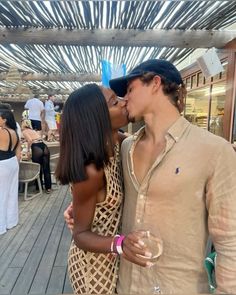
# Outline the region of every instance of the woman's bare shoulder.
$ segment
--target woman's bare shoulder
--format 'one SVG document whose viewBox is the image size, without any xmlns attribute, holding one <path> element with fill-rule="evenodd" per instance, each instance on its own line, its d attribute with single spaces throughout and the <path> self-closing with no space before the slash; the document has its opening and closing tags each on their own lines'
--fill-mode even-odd
<svg viewBox="0 0 236 295">
<path fill-rule="evenodd" d="M 104 185 L 104 170 L 102 169 L 97 169 L 95 165 L 94 164 L 90 164 L 85 167 L 87 177 L 85 181 L 75 183 L 72 185 L 73 189 L 74 190 L 86 192 L 90 194 L 99 191 Z"/>
<path fill-rule="evenodd" d="M 7 128 L 0 128 L 0 136 L 4 138 L 5 140 L 5 138 L 9 138 L 9 134 L 7 130 L 5 129 Z M 9 131 L 11 135 L 11 131 L 9 129 Z"/>
</svg>

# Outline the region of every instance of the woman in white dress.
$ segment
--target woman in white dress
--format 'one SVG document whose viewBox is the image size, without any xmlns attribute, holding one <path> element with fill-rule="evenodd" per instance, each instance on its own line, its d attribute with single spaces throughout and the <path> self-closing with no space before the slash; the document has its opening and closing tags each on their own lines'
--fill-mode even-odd
<svg viewBox="0 0 236 295">
<path fill-rule="evenodd" d="M 18 181 L 19 165 L 18 161 L 20 158 L 20 143 L 19 138 L 17 132 L 17 126 L 13 114 L 10 110 L 0 109 L 0 189 L 0 234 L 4 234 L 7 230 L 17 225 L 19 217 L 18 216 Z"/>
</svg>

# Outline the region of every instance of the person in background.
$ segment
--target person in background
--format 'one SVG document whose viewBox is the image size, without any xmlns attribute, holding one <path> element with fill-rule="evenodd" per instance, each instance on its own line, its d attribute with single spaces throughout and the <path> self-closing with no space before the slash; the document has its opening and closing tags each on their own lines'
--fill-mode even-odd
<svg viewBox="0 0 236 295">
<path fill-rule="evenodd" d="M 43 177 L 44 179 L 44 183 L 45 189 L 47 194 L 51 193 L 51 187 L 52 185 L 50 169 L 50 153 L 48 148 L 46 144 L 43 142 L 42 137 L 37 131 L 33 130 L 31 124 L 30 120 L 23 120 L 21 126 L 22 130 L 22 134 L 25 140 L 27 141 L 28 145 L 28 151 L 32 150 L 31 151 L 32 162 L 34 162 L 40 164 L 41 169 L 40 170 L 40 178 L 42 186 L 43 186 Z M 30 157 L 30 153 L 29 151 L 28 157 Z"/>
<path fill-rule="evenodd" d="M 15 120 L 13 114 L 10 110 L 0 106 L 0 234 L 4 234 L 7 230 L 12 228 L 18 224 L 19 217 L 18 210 L 18 178 L 19 170 L 20 150 L 20 143 L 19 138 L 17 132 L 17 128 Z"/>
<path fill-rule="evenodd" d="M 22 113 L 21 119 L 24 120 L 30 119 L 29 118 L 29 110 L 27 109 L 28 110 L 25 109 Z"/>
<path fill-rule="evenodd" d="M 28 119 L 31 121 L 31 125 L 33 130 L 40 131 L 42 130 L 42 126 L 41 122 L 44 121 L 45 112 L 43 102 L 41 101 L 36 97 L 35 97 L 28 100 L 27 101 L 24 107 L 25 109 L 29 111 L 28 115 Z"/>
<path fill-rule="evenodd" d="M 56 117 L 57 130 L 61 129 L 60 128 L 61 114 L 62 113 L 58 112 L 55 117 Z"/>
<path fill-rule="evenodd" d="M 61 123 L 60 140 L 60 157 L 56 173 L 57 178 L 63 185 L 72 184 L 74 226 L 73 231 L 73 240 L 69 251 L 68 268 L 70 280 L 75 294 L 112 294 L 115 290 L 117 277 L 118 257 L 112 254 L 122 254 L 120 244 L 124 236 L 118 235 L 123 198 L 123 189 L 119 150 L 124 136 L 118 132 L 119 128 L 127 124 L 127 118 L 126 103 L 118 98 L 113 91 L 106 89 L 95 84 L 88 84 L 71 93 L 64 106 Z M 137 258 L 136 254 L 145 255 L 145 251 L 140 247 L 131 247 L 125 258 L 135 263 L 146 265 L 146 259 Z M 139 238 L 134 237 L 136 244 Z"/>
<path fill-rule="evenodd" d="M 54 141 L 55 139 L 55 133 L 57 129 L 57 125 L 55 116 L 56 114 L 56 110 L 55 112 L 56 107 L 54 107 L 54 102 L 55 96 L 53 95 L 48 95 L 48 99 L 45 102 L 45 120 L 47 124 L 48 128 L 47 141 Z"/>
<path fill-rule="evenodd" d="M 1 110 L 5 109 L 11 111 L 13 114 L 14 117 L 14 111 L 9 103 L 0 103 L 0 109 L 3 109 Z M 21 139 L 21 128 L 18 122 L 16 120 L 17 132 L 19 139 Z"/>
</svg>

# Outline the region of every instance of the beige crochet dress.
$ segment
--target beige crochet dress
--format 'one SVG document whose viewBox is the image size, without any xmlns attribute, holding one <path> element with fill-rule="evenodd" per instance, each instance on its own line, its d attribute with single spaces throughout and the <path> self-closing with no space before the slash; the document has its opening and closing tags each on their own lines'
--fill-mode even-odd
<svg viewBox="0 0 236 295">
<path fill-rule="evenodd" d="M 68 263 L 68 268 L 70 280 L 75 294 L 112 294 L 115 290 L 117 278 L 118 262 L 118 258 L 112 254 L 93 253 L 84 251 L 76 246 L 72 240 L 69 252 Z M 107 186 L 106 188 L 107 192 L 106 198 L 102 203 L 98 203 L 96 207 L 94 218 L 92 225 L 92 231 L 104 236 L 113 236 L 117 233 L 120 222 L 123 197 L 123 181 L 121 173 L 119 150 L 119 145 L 115 145 L 115 156 L 111 158 L 109 164 L 104 168 Z"/>
</svg>

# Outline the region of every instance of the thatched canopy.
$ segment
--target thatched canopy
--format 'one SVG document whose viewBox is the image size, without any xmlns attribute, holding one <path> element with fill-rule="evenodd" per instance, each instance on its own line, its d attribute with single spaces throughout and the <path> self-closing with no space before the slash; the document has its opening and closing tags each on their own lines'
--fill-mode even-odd
<svg viewBox="0 0 236 295">
<path fill-rule="evenodd" d="M 23 86 L 33 91 L 37 89 L 43 92 L 69 92 L 85 83 L 93 81 L 97 82 L 101 80 L 101 60 L 105 59 L 116 64 L 125 63 L 128 71 L 141 61 L 151 58 L 163 58 L 178 64 L 197 48 L 208 48 L 213 47 L 222 48 L 230 41 L 236 37 L 236 31 L 226 31 L 227 27 L 236 22 L 236 1 L 194 1 L 157 1 L 61 1 L 5 1 L 0 1 L 0 86 L 2 91 L 14 92 L 18 82 L 9 77 L 8 70 L 12 68 Z"/>
</svg>

